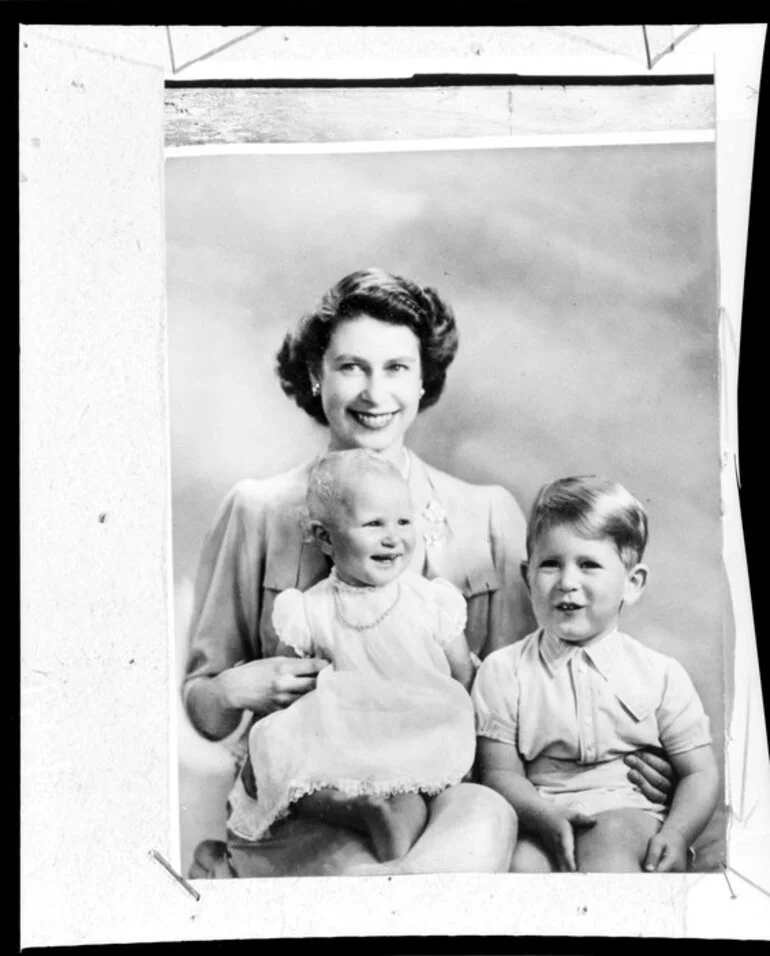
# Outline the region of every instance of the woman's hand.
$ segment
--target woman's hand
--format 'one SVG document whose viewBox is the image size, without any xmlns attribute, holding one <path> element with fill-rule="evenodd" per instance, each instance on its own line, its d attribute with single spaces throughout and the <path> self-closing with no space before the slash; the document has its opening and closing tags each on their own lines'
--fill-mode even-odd
<svg viewBox="0 0 770 956">
<path fill-rule="evenodd" d="M 629 780 L 652 802 L 669 805 L 672 799 L 676 783 L 674 770 L 670 762 L 660 753 L 647 750 L 640 750 L 626 756 L 625 763 L 631 768 L 628 773 Z"/>
<path fill-rule="evenodd" d="M 190 683 L 186 700 L 187 710 L 193 724 L 201 734 L 212 740 L 220 740 L 237 730 L 244 710 L 250 710 L 260 717 L 287 706 L 315 687 L 317 674 L 329 663 L 322 660 L 275 657 L 250 662 L 227 669 L 214 676 L 201 676 Z"/>
<path fill-rule="evenodd" d="M 283 657 L 274 657 L 250 662 L 229 669 L 219 674 L 217 679 L 223 703 L 227 708 L 238 711 L 249 710 L 261 716 L 286 707 L 302 696 L 315 688 L 318 673 L 330 662 L 314 658 L 298 659 Z"/>
</svg>

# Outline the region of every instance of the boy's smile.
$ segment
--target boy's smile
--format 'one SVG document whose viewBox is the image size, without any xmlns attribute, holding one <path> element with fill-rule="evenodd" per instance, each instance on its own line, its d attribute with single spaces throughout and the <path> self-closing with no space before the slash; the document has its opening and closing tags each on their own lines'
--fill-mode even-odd
<svg viewBox="0 0 770 956">
<path fill-rule="evenodd" d="M 584 537 L 571 525 L 558 525 L 545 531 L 536 542 L 528 563 L 522 569 L 529 588 L 534 611 L 539 624 L 553 635 L 571 643 L 582 643 L 602 637 L 616 628 L 622 606 L 634 602 L 640 595 L 646 582 L 647 568 L 640 563 L 628 569 L 622 560 L 612 539 L 607 537 L 597 539 Z"/>
</svg>

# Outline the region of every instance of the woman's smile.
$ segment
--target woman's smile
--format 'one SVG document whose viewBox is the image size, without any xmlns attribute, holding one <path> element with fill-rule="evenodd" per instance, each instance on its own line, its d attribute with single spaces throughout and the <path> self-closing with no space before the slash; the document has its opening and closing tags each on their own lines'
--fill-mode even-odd
<svg viewBox="0 0 770 956">
<path fill-rule="evenodd" d="M 356 409 L 350 409 L 349 414 L 361 425 L 366 428 L 374 431 L 378 431 L 387 427 L 395 418 L 398 412 L 375 413 Z"/>
</svg>

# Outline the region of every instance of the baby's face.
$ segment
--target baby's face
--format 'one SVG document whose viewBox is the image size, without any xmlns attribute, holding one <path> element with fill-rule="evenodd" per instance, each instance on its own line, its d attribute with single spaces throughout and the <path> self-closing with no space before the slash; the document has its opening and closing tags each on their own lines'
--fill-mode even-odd
<svg viewBox="0 0 770 956">
<path fill-rule="evenodd" d="M 636 600 L 644 584 L 646 570 L 642 564 L 629 570 L 623 562 L 611 538 L 585 538 L 567 524 L 548 529 L 536 542 L 528 564 L 528 582 L 534 611 L 539 624 L 555 636 L 572 643 L 580 643 L 609 634 L 617 625 L 621 607 Z"/>
<path fill-rule="evenodd" d="M 332 555 L 338 575 L 342 581 L 355 586 L 382 586 L 396 579 L 409 565 L 415 547 L 415 533 L 412 506 L 407 486 L 403 481 L 385 476 L 368 476 L 358 488 L 348 490 L 344 504 L 338 506 L 327 528 L 332 544 Z"/>
</svg>

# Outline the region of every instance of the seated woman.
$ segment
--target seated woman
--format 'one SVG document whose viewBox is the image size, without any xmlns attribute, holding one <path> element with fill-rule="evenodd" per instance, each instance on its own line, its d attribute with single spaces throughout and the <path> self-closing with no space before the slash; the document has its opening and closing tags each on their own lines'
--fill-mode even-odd
<svg viewBox="0 0 770 956">
<path fill-rule="evenodd" d="M 460 590 L 467 602 L 466 640 L 471 651 L 479 658 L 528 634 L 535 626 L 519 567 L 525 556 L 525 518 L 511 494 L 499 486 L 472 486 L 426 464 L 405 447 L 404 438 L 418 413 L 438 402 L 459 341 L 453 312 L 435 291 L 375 268 L 352 273 L 335 285 L 285 339 L 277 358 L 282 389 L 312 418 L 329 427 L 329 450 L 364 448 L 395 464 L 407 482 L 419 526 L 410 568 L 427 578 L 443 577 Z M 329 575 L 331 564 L 316 540 L 306 540 L 302 520 L 312 460 L 281 475 L 265 480 L 244 479 L 228 494 L 203 548 L 197 580 L 183 695 L 192 724 L 208 739 L 220 740 L 237 730 L 246 710 L 258 719 L 288 705 L 314 688 L 322 662 L 276 656 L 279 642 L 272 620 L 277 594 L 294 587 L 303 592 Z M 248 841 L 230 832 L 227 846 L 206 841 L 198 849 L 189 875 L 195 878 L 341 874 L 379 865 L 366 838 L 352 829 L 294 815 L 272 828 L 269 840 Z M 515 815 L 500 794 L 474 783 L 460 782 L 429 799 L 427 825 L 410 851 L 399 862 L 399 872 L 499 872 L 508 870 L 515 839 Z M 669 788 L 667 764 L 641 753 L 629 775 L 655 799 L 664 799 Z M 248 790 L 254 785 L 247 765 L 237 782 Z"/>
</svg>

